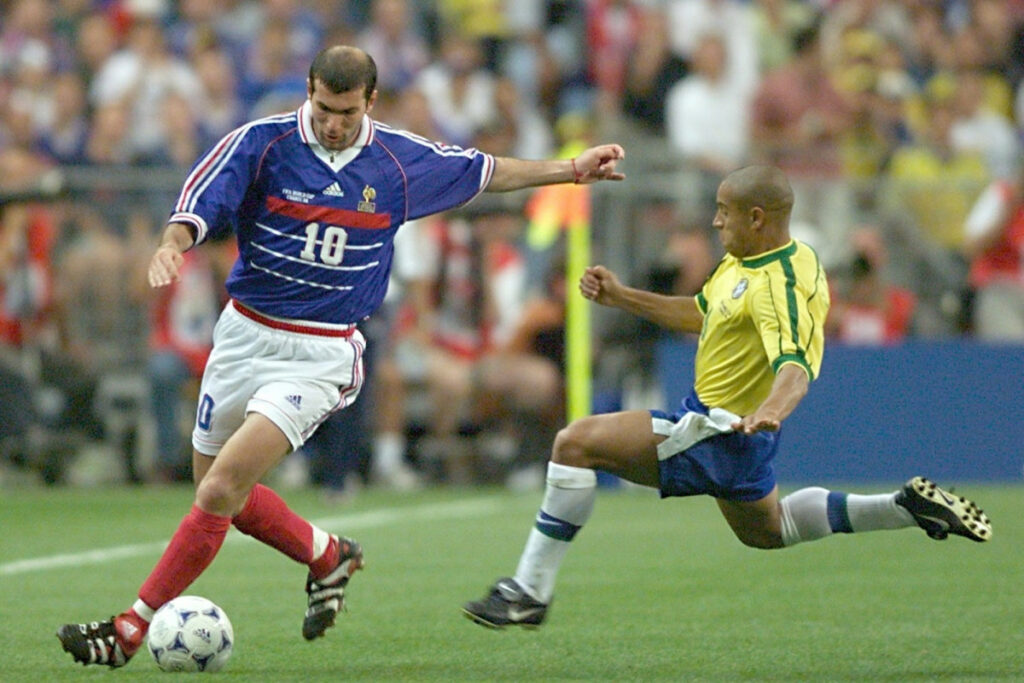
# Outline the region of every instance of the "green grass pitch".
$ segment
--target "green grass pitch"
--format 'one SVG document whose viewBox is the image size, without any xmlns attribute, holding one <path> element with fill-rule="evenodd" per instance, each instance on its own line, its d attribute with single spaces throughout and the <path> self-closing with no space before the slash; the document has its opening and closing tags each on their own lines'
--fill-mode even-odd
<svg viewBox="0 0 1024 683">
<path fill-rule="evenodd" d="M 352 579 L 348 610 L 323 639 L 309 644 L 300 637 L 305 569 L 233 531 L 215 562 L 187 593 L 206 596 L 224 607 L 233 622 L 237 641 L 232 659 L 218 678 L 239 681 L 542 680 L 856 681 L 987 681 L 1024 679 L 1024 523 L 1018 486 L 965 485 L 960 488 L 983 506 L 994 522 L 994 540 L 983 545 L 956 538 L 938 544 L 916 529 L 834 537 L 779 552 L 745 548 L 732 536 L 710 498 L 660 501 L 648 491 L 601 492 L 592 520 L 577 538 L 565 562 L 549 620 L 540 631 L 482 629 L 461 616 L 461 603 L 482 595 L 494 579 L 513 572 L 541 494 L 513 495 L 497 489 L 437 490 L 401 497 L 370 490 L 343 507 L 327 505 L 313 490 L 284 493 L 296 510 L 333 531 L 354 536 L 364 545 L 368 567 Z M 192 499 L 188 487 L 90 490 L 27 489 L 0 493 L 0 622 L 4 627 L 0 681 L 166 680 L 145 650 L 119 672 L 77 665 L 60 648 L 54 633 L 60 623 L 104 618 L 127 606 Z M 858 486 L 851 491 L 872 492 L 880 487 Z"/>
</svg>

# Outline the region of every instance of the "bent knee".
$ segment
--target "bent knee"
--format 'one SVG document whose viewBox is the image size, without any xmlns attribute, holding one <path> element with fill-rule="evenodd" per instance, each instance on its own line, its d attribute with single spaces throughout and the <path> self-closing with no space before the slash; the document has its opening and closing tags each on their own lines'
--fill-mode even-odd
<svg viewBox="0 0 1024 683">
<path fill-rule="evenodd" d="M 196 492 L 196 504 L 205 511 L 214 514 L 227 515 L 231 516 L 238 513 L 244 505 L 248 492 L 234 482 L 222 477 L 207 474 L 198 484 Z"/>
<path fill-rule="evenodd" d="M 780 533 L 776 533 L 769 531 L 760 531 L 756 532 L 736 532 L 736 536 L 745 546 L 761 550 L 779 549 L 785 547 Z"/>
<path fill-rule="evenodd" d="M 551 460 L 556 463 L 573 467 L 590 468 L 594 466 L 589 455 L 588 441 L 586 429 L 581 427 L 579 422 L 573 422 L 558 431 L 553 446 Z"/>
</svg>

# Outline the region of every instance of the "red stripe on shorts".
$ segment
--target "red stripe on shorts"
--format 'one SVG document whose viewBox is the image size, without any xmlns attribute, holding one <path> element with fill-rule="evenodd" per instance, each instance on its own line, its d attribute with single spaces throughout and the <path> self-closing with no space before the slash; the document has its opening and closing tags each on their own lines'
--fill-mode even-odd
<svg viewBox="0 0 1024 683">
<path fill-rule="evenodd" d="M 236 300 L 232 299 L 232 304 L 236 311 L 242 315 L 260 324 L 273 329 L 325 337 L 345 338 L 353 336 L 357 326 L 353 325 L 346 328 L 330 328 L 318 327 L 279 320 L 265 316 L 245 306 Z"/>
</svg>

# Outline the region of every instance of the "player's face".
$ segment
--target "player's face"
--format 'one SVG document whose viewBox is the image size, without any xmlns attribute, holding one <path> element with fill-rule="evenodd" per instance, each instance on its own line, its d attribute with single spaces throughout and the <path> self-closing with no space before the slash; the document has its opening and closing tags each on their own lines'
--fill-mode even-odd
<svg viewBox="0 0 1024 683">
<path fill-rule="evenodd" d="M 716 199 L 717 209 L 713 222 L 713 226 L 719 233 L 720 242 L 725 250 L 732 255 L 741 258 L 757 252 L 752 251 L 753 244 L 750 212 L 742 209 L 737 203 L 727 183 L 722 183 L 719 187 Z"/>
<path fill-rule="evenodd" d="M 365 95 L 365 89 L 361 87 L 341 93 L 333 93 L 317 79 L 315 86 L 309 88 L 309 98 L 311 102 L 312 122 L 314 133 L 322 146 L 331 151 L 340 151 L 352 145 L 359 130 L 364 116 L 372 109 L 377 94 L 375 90 L 367 102 Z"/>
</svg>

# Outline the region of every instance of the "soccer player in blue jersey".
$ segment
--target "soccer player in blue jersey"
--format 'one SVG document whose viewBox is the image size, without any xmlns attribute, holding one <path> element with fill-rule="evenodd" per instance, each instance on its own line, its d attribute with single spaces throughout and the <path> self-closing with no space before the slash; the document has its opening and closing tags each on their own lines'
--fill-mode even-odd
<svg viewBox="0 0 1024 683">
<path fill-rule="evenodd" d="M 190 585 L 214 559 L 231 525 L 309 567 L 303 637 L 314 640 L 335 622 L 350 576 L 363 565 L 362 550 L 356 541 L 327 533 L 295 514 L 273 490 L 258 482 L 287 454 L 301 445 L 330 414 L 354 402 L 362 386 L 364 341 L 357 326 L 381 304 L 388 281 L 395 233 L 406 221 L 463 205 L 479 194 L 550 184 L 624 179 L 616 167 L 625 154 L 618 144 L 589 148 L 573 159 L 532 161 L 495 157 L 480 151 L 445 145 L 379 123 L 369 117 L 376 99 L 376 67 L 370 55 L 350 46 L 333 46 L 318 53 L 309 70 L 307 100 L 297 111 L 253 121 L 230 133 L 197 161 L 189 174 L 148 268 L 151 286 L 164 287 L 178 278 L 185 251 L 218 234 L 235 233 L 240 254 L 225 284 L 231 300 L 220 317 L 202 383 L 193 438 L 194 503 L 129 609 L 105 621 L 64 625 L 57 634 L 64 648 L 80 663 L 123 666 L 139 648 L 155 611 Z"/>
<path fill-rule="evenodd" d="M 793 194 L 785 175 L 775 167 L 753 166 L 730 173 L 719 186 L 714 224 L 726 254 L 696 297 L 664 296 L 624 286 L 613 273 L 600 265 L 587 269 L 579 285 L 585 298 L 639 315 L 669 329 L 699 334 L 694 388 L 676 413 L 633 411 L 587 417 L 574 422 L 557 434 L 548 468 L 546 493 L 514 576 L 499 580 L 482 600 L 466 603 L 463 613 L 477 623 L 497 629 L 510 625 L 537 626 L 543 622 L 552 599 L 558 568 L 573 538 L 590 516 L 596 496 L 596 470 L 603 470 L 640 484 L 658 488 L 662 497 L 712 495 L 730 527 L 743 544 L 758 548 L 782 548 L 834 534 L 920 526 L 935 540 L 954 534 L 985 542 L 993 534 L 988 518 L 971 500 L 954 496 L 917 476 L 895 493 L 860 495 L 807 487 L 780 499 L 771 463 L 777 451 L 781 425 L 797 406 L 820 371 L 824 342 L 823 325 L 830 304 L 825 274 L 813 249 L 788 235 Z"/>
</svg>

